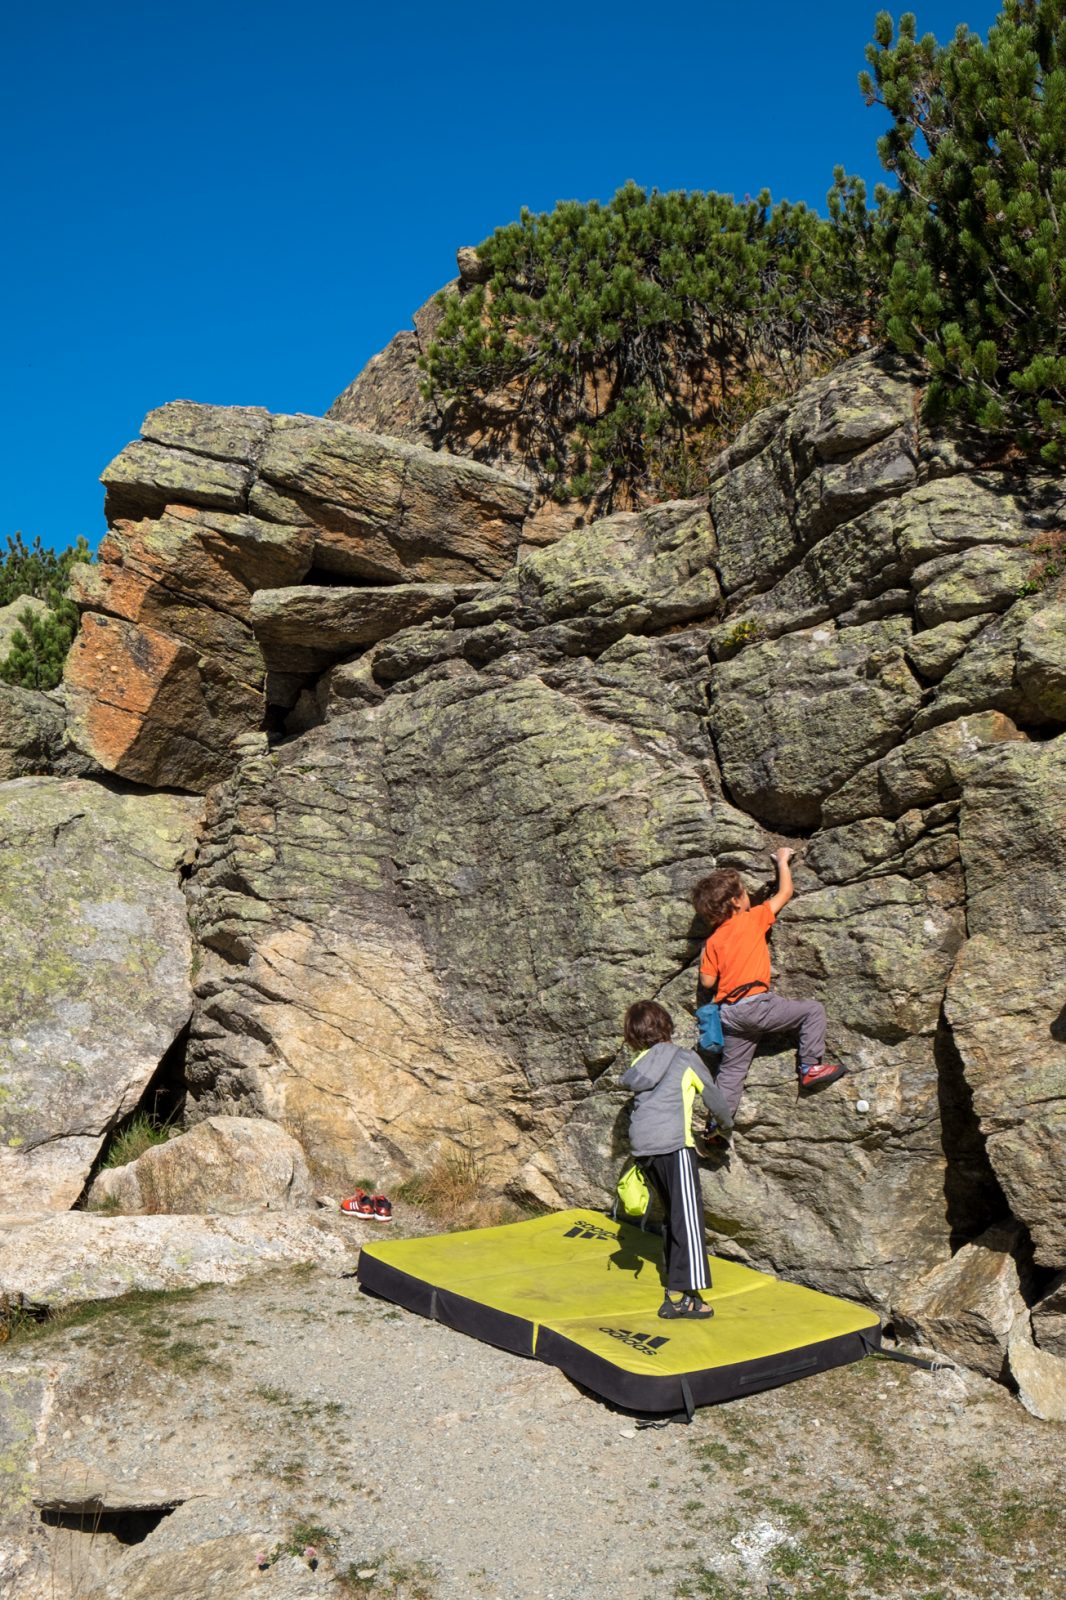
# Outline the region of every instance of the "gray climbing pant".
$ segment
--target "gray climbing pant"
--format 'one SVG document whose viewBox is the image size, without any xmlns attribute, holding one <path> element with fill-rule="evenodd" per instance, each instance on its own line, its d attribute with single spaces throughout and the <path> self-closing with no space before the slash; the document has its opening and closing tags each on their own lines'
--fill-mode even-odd
<svg viewBox="0 0 1066 1600">
<path fill-rule="evenodd" d="M 765 1035 L 799 1032 L 798 1061 L 804 1066 L 820 1063 L 824 1058 L 826 1027 L 826 1012 L 821 1002 L 790 1000 L 768 992 L 721 1007 L 724 1048 L 715 1083 L 735 1116 L 742 1094 L 744 1081 L 759 1042 Z"/>
</svg>

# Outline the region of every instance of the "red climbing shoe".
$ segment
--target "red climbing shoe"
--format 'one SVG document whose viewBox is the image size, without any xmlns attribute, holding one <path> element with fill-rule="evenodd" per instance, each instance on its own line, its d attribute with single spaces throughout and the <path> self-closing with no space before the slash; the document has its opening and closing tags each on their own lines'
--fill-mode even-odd
<svg viewBox="0 0 1066 1600">
<path fill-rule="evenodd" d="M 821 1063 L 799 1068 L 799 1081 L 801 1094 L 812 1093 L 826 1087 L 846 1074 L 846 1070 L 843 1066 L 826 1063 Z"/>
<path fill-rule="evenodd" d="M 347 1216 L 376 1220 L 375 1204 L 373 1198 L 364 1191 L 360 1189 L 352 1196 L 343 1200 L 340 1204 L 340 1211 Z"/>
<path fill-rule="evenodd" d="M 393 1220 L 391 1203 L 382 1193 L 372 1197 L 373 1217 L 375 1221 L 389 1223 Z"/>
</svg>

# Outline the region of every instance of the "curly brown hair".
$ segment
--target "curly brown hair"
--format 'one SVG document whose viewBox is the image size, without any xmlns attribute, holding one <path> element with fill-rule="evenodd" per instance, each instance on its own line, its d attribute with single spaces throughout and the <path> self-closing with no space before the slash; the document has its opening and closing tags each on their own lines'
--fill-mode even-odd
<svg viewBox="0 0 1066 1600">
<path fill-rule="evenodd" d="M 623 1027 L 623 1035 L 626 1043 L 634 1049 L 645 1050 L 660 1042 L 669 1042 L 673 1034 L 673 1024 L 668 1012 L 655 1001 L 643 1000 L 634 1003 L 626 1010 Z"/>
<path fill-rule="evenodd" d="M 692 892 L 692 902 L 697 913 L 712 932 L 722 925 L 732 913 L 731 902 L 744 893 L 745 885 L 739 872 L 734 869 L 719 869 L 698 882 Z"/>
</svg>

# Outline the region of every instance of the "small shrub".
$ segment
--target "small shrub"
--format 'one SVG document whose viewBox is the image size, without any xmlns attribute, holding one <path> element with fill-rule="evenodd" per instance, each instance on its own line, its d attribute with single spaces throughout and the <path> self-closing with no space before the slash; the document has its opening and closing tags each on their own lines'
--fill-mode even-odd
<svg viewBox="0 0 1066 1600">
<path fill-rule="evenodd" d="M 1019 598 L 1024 598 L 1041 593 L 1066 571 L 1066 529 L 1054 529 L 1037 537 L 1031 544 L 1032 552 L 1036 560 L 1028 578 L 1016 591 Z"/>
<path fill-rule="evenodd" d="M 748 618 L 737 623 L 726 636 L 724 642 L 727 649 L 735 651 L 758 640 L 761 636 L 761 626 L 755 618 Z"/>
<path fill-rule="evenodd" d="M 28 607 L 18 614 L 18 623 L 7 654 L 0 663 L 0 680 L 22 688 L 50 690 L 58 685 L 62 676 L 64 662 L 78 627 L 78 612 L 67 596 L 72 566 L 93 560 L 89 545 L 80 537 L 74 545 L 60 552 L 43 548 L 39 536 L 28 546 L 18 532 L 7 540 L 7 550 L 0 558 L 0 605 L 6 606 L 25 598 L 38 598 L 51 608 L 52 616 L 37 617 Z"/>
<path fill-rule="evenodd" d="M 428 1170 L 409 1178 L 396 1189 L 397 1197 L 424 1210 L 432 1217 L 441 1220 L 455 1216 L 478 1200 L 483 1189 L 483 1172 L 478 1158 L 470 1152 L 458 1151 L 441 1156 Z"/>
<path fill-rule="evenodd" d="M 121 1167 L 135 1160 L 152 1147 L 167 1142 L 173 1131 L 170 1125 L 146 1113 L 136 1113 L 129 1122 L 113 1139 L 101 1164 L 106 1169 Z"/>
<path fill-rule="evenodd" d="M 278 1542 L 268 1551 L 260 1553 L 255 1560 L 259 1570 L 266 1570 L 282 1558 L 288 1556 L 303 1560 L 312 1570 L 316 1569 L 321 1556 L 331 1552 L 335 1543 L 331 1531 L 322 1525 L 309 1521 L 301 1521 L 294 1525 L 287 1538 Z"/>
<path fill-rule="evenodd" d="M 486 1180 L 482 1163 L 474 1152 L 457 1150 L 439 1157 L 426 1171 L 414 1175 L 397 1187 L 396 1195 L 399 1200 L 418 1207 L 436 1222 L 445 1226 L 491 1226 L 517 1219 L 521 1214 L 518 1208 L 498 1195 L 486 1190 Z"/>
</svg>

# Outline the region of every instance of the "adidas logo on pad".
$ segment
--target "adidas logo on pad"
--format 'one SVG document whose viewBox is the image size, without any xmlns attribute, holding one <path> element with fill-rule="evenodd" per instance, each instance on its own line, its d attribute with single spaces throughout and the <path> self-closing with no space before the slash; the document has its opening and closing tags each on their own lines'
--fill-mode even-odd
<svg viewBox="0 0 1066 1600">
<path fill-rule="evenodd" d="M 638 1333 L 606 1327 L 599 1330 L 637 1350 L 650 1356 L 656 1356 L 669 1341 L 667 1336 Z"/>
<path fill-rule="evenodd" d="M 571 1228 L 565 1233 L 564 1238 L 579 1238 L 585 1240 L 601 1240 L 613 1243 L 617 1242 L 618 1236 L 616 1231 L 609 1231 L 592 1224 L 580 1223 Z"/>
</svg>

